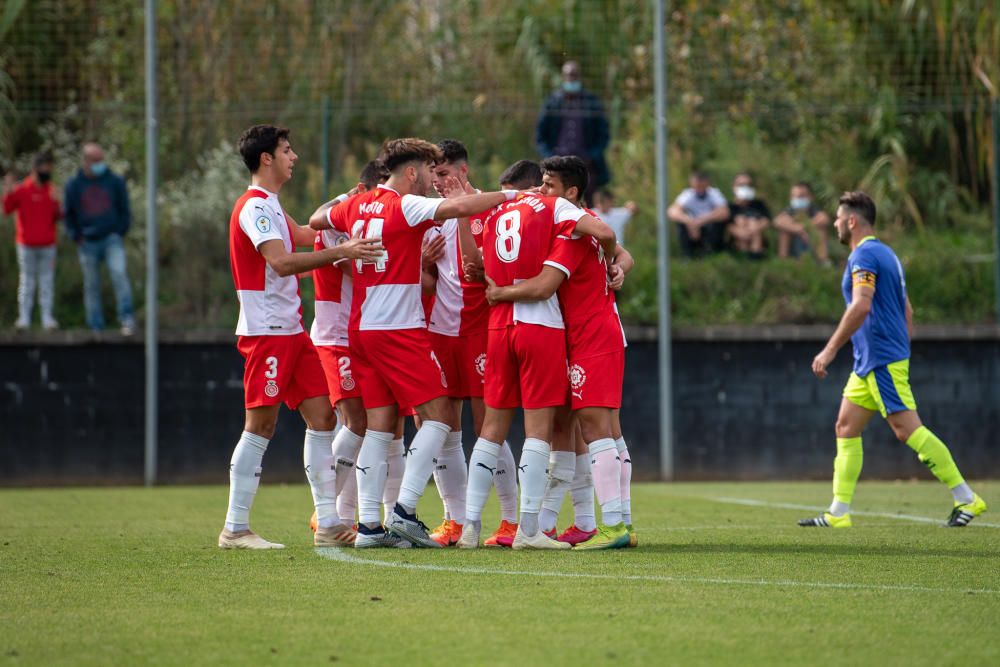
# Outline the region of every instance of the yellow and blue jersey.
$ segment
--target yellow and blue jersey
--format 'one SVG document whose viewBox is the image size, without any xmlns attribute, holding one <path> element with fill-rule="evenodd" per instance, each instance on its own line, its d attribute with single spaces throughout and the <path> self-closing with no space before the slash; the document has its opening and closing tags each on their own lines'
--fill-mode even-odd
<svg viewBox="0 0 1000 667">
<path fill-rule="evenodd" d="M 854 355 L 854 373 L 863 378 L 876 368 L 910 358 L 910 343 L 906 317 L 906 305 L 907 301 L 904 270 L 893 250 L 872 235 L 862 240 L 849 257 L 842 282 L 843 295 L 847 304 L 851 304 L 853 286 L 856 282 L 871 285 L 874 289 L 872 307 L 864 322 L 851 338 Z"/>
</svg>

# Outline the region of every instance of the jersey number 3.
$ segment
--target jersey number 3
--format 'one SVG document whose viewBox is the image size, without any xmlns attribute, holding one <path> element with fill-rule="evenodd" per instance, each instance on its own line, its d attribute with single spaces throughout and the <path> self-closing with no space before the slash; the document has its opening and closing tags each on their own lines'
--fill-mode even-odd
<svg viewBox="0 0 1000 667">
<path fill-rule="evenodd" d="M 521 221 L 520 211 L 512 210 L 499 217 L 496 222 L 496 251 L 500 260 L 507 263 L 516 261 L 518 257 L 521 243 L 521 237 L 520 233 Z"/>
</svg>

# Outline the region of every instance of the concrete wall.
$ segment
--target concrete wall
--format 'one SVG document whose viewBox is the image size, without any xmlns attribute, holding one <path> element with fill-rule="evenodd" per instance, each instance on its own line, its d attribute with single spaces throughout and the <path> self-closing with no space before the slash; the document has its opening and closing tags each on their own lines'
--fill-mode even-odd
<svg viewBox="0 0 1000 667">
<path fill-rule="evenodd" d="M 714 328 L 676 331 L 673 347 L 675 411 L 675 467 L 679 479 L 762 479 L 829 478 L 834 448 L 833 428 L 841 389 L 850 369 L 850 349 L 843 351 L 824 382 L 813 378 L 810 364 L 830 328 L 777 327 L 764 329 Z M 72 332 L 44 337 L 9 336 L 0 341 L 0 485 L 140 482 L 142 477 L 144 364 L 142 341 Z M 165 335 L 161 349 L 159 478 L 165 482 L 225 482 L 231 450 L 242 427 L 242 361 L 228 334 Z M 960 466 L 970 478 L 1000 475 L 1000 330 L 984 327 L 918 330 L 912 362 L 912 382 L 922 418 L 952 449 Z M 652 332 L 631 329 L 622 422 L 638 477 L 653 478 L 659 471 L 657 353 Z M 865 433 L 865 477 L 929 477 L 913 455 L 877 417 Z M 267 479 L 301 481 L 302 420 L 284 410 L 264 464 Z M 518 450 L 521 437 L 518 426 L 510 439 Z"/>
</svg>

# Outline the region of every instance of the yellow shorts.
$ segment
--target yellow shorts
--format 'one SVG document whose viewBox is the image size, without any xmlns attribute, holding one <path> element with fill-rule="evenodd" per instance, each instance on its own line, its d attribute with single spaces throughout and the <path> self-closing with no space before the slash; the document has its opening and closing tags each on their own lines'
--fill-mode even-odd
<svg viewBox="0 0 1000 667">
<path fill-rule="evenodd" d="M 843 391 L 843 397 L 862 408 L 873 411 L 877 411 L 883 416 L 907 410 L 916 410 L 916 403 L 909 382 L 909 358 L 872 369 L 864 378 L 852 372 Z"/>
</svg>

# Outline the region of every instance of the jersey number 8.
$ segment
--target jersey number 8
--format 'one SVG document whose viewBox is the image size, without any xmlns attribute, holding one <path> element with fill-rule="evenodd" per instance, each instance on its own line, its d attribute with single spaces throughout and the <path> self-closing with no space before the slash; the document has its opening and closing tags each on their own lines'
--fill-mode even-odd
<svg viewBox="0 0 1000 667">
<path fill-rule="evenodd" d="M 518 210 L 509 211 L 498 218 L 496 222 L 496 252 L 501 261 L 508 263 L 516 261 L 518 257 L 521 243 L 520 229 L 521 223 L 521 216 Z"/>
</svg>

